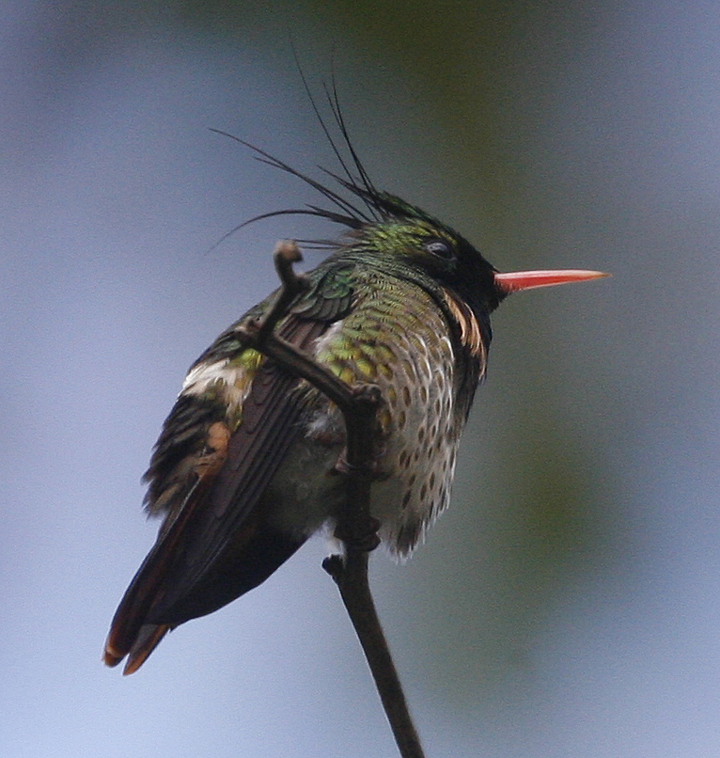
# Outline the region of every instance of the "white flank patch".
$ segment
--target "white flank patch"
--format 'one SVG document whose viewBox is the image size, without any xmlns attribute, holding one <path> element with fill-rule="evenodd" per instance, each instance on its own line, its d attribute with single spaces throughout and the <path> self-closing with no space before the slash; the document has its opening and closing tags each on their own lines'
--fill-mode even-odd
<svg viewBox="0 0 720 758">
<path fill-rule="evenodd" d="M 224 359 L 211 363 L 200 363 L 192 368 L 185 379 L 182 390 L 183 394 L 200 394 L 206 390 L 208 386 L 218 381 L 228 384 L 234 384 L 238 378 L 238 374 L 242 369 L 228 366 L 228 359 Z"/>
<path fill-rule="evenodd" d="M 247 371 L 244 367 L 230 365 L 228 358 L 213 362 L 203 362 L 193 367 L 188 374 L 183 384 L 181 395 L 201 395 L 214 385 L 221 384 L 229 407 L 228 411 L 233 410 L 244 402 L 252 383 L 247 378 Z"/>
</svg>

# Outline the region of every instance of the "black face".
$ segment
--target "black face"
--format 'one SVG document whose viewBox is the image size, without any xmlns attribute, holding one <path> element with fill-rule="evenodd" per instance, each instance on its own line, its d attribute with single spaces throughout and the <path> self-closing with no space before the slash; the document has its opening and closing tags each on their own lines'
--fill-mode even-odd
<svg viewBox="0 0 720 758">
<path fill-rule="evenodd" d="M 380 257 L 386 261 L 395 260 L 399 265 L 422 271 L 441 286 L 449 287 L 475 309 L 493 311 L 506 294 L 496 288 L 494 277 L 495 269 L 469 242 L 451 229 L 419 209 L 403 204 L 402 215 L 395 215 L 374 223 L 367 223 L 352 234 L 354 248 Z"/>
</svg>

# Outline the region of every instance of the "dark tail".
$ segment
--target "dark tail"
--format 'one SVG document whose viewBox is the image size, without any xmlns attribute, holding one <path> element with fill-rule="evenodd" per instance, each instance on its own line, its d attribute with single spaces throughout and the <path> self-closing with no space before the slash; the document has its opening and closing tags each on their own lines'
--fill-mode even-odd
<svg viewBox="0 0 720 758">
<path fill-rule="evenodd" d="M 105 664 L 112 667 L 116 665 L 127 655 L 128 659 L 123 671 L 124 675 L 132 674 L 140 667 L 171 628 L 169 625 L 161 625 L 148 624 L 141 626 L 137 636 L 131 648 L 127 651 L 116 649 L 112 643 L 112 632 L 108 637 L 104 653 L 104 660 Z"/>
</svg>

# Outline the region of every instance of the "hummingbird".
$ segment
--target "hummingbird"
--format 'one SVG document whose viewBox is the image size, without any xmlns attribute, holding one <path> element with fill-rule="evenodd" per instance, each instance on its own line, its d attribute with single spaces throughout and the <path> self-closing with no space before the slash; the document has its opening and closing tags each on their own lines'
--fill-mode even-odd
<svg viewBox="0 0 720 758">
<path fill-rule="evenodd" d="M 331 250 L 328 258 L 306 274 L 308 286 L 296 296 L 275 332 L 350 386 L 373 384 L 380 388 L 383 403 L 379 412 L 380 444 L 370 503 L 380 539 L 393 556 L 405 559 L 422 539 L 427 528 L 448 505 L 459 443 L 478 385 L 485 376 L 491 337 L 490 315 L 509 294 L 523 290 L 599 278 L 606 274 L 584 270 L 498 271 L 466 238 L 427 212 L 374 185 L 354 149 L 338 108 L 332 110 L 344 143 L 343 153 L 320 119 L 343 172 L 326 172 L 334 184 L 326 185 L 238 138 L 262 161 L 296 177 L 324 197 L 324 203 L 266 213 L 242 224 L 271 216 L 301 214 L 319 217 L 340 225 L 344 232 L 336 241 L 319 243 Z M 346 441 L 342 413 L 320 391 L 248 346 L 240 334 L 249 321 L 261 319 L 276 298 L 274 293 L 231 324 L 191 366 L 173 408 L 164 423 L 145 474 L 147 514 L 163 518 L 156 541 L 131 582 L 113 618 L 104 652 L 104 663 L 113 667 L 127 657 L 124 673 L 137 671 L 168 631 L 193 618 L 209 614 L 261 584 L 319 530 L 332 528 L 347 493 L 337 465 Z"/>
</svg>

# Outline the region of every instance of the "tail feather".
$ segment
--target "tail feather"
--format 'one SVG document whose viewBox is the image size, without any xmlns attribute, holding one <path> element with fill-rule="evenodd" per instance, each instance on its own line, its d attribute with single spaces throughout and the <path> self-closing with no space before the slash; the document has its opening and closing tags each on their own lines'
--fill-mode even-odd
<svg viewBox="0 0 720 758">
<path fill-rule="evenodd" d="M 137 671 L 172 627 L 167 624 L 144 624 L 140 629 L 130 650 L 121 650 L 113 647 L 110 636 L 106 644 L 103 659 L 104 663 L 110 667 L 116 666 L 127 656 L 127 661 L 123 671 L 123 675 L 129 675 Z"/>
<path fill-rule="evenodd" d="M 133 673 L 142 664 L 172 625 L 168 624 L 147 624 L 146 618 L 158 596 L 161 584 L 174 563 L 178 546 L 183 537 L 183 530 L 193 510 L 203 499 L 207 488 L 195 486 L 190 494 L 196 498 L 185 506 L 169 527 L 162 527 L 157 541 L 141 565 L 124 595 L 115 613 L 105 645 L 103 660 L 110 667 L 116 666 L 127 654 L 131 656 L 124 670 L 125 674 Z"/>
<path fill-rule="evenodd" d="M 162 541 L 159 541 L 147 557 L 130 584 L 117 609 L 105 643 L 103 659 L 106 665 L 113 667 L 120 663 L 127 655 L 144 648 L 144 644 L 148 639 L 149 630 L 164 628 L 163 633 L 159 635 L 147 650 L 138 664 L 131 668 L 135 671 L 160 641 L 165 632 L 169 629 L 169 625 L 160 626 L 146 623 L 147 615 L 157 598 L 158 589 L 162 576 L 161 572 L 166 563 L 167 551 L 162 550 Z M 130 660 L 123 673 L 129 673 Z"/>
<path fill-rule="evenodd" d="M 163 624 L 159 625 L 151 624 L 147 624 L 142 626 L 134 643 L 128 654 L 128 658 L 123 671 L 124 676 L 134 673 L 145 661 L 164 637 L 166 633 L 172 629 L 171 625 Z"/>
</svg>

